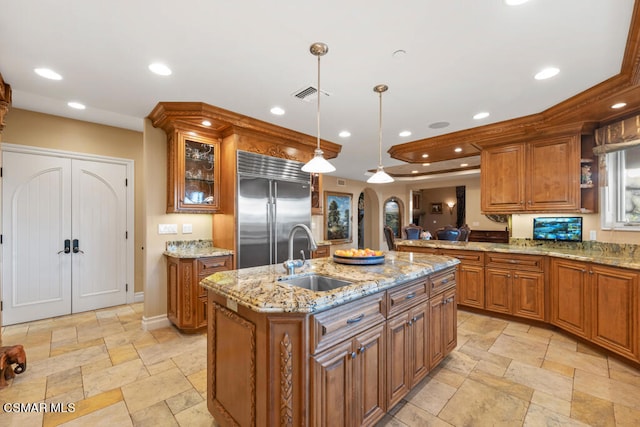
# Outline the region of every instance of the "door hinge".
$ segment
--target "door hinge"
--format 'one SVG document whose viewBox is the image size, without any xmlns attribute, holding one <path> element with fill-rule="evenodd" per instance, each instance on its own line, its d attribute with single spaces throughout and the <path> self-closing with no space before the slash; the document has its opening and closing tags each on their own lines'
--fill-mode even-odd
<svg viewBox="0 0 640 427">
<path fill-rule="evenodd" d="M 0 234 L 0 244 L 4 243 L 3 242 L 3 236 L 4 235 Z"/>
<path fill-rule="evenodd" d="M 3 311 L 3 301 L 0 301 L 0 311 Z"/>
<path fill-rule="evenodd" d="M 128 186 L 128 180 L 129 179 L 125 178 L 125 186 Z"/>
<path fill-rule="evenodd" d="M 128 231 L 125 231 L 125 239 L 128 239 Z"/>
<path fill-rule="evenodd" d="M 128 284 L 129 283 L 125 284 L 125 291 L 128 292 Z"/>
<path fill-rule="evenodd" d="M 0 177 L 3 177 L 3 169 L 4 168 L 0 167 Z"/>
</svg>

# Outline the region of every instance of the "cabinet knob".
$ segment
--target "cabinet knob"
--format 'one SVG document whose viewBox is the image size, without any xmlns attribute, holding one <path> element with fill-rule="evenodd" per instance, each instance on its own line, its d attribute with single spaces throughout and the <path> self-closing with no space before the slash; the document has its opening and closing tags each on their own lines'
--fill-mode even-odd
<svg viewBox="0 0 640 427">
<path fill-rule="evenodd" d="M 408 326 L 412 326 L 413 322 L 413 319 L 410 319 L 407 323 Z"/>
<path fill-rule="evenodd" d="M 350 356 L 351 356 L 352 359 L 355 359 L 357 355 L 356 352 L 351 352 Z"/>
<path fill-rule="evenodd" d="M 360 347 L 359 350 L 360 353 L 364 353 L 366 349 L 366 348 L 364 345 Z"/>
</svg>

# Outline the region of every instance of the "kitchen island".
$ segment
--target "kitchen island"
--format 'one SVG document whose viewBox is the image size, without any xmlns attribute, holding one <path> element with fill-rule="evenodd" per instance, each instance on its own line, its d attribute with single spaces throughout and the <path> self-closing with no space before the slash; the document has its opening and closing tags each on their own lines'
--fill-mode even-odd
<svg viewBox="0 0 640 427">
<path fill-rule="evenodd" d="M 201 281 L 201 285 L 208 290 L 208 333 L 207 398 L 209 410 L 220 425 L 261 426 L 308 426 L 373 425 L 437 365 L 456 346 L 456 266 L 459 260 L 446 256 L 387 252 L 384 263 L 377 265 L 346 265 L 335 263 L 332 258 L 313 259 L 294 276 L 322 275 L 347 281 L 348 285 L 321 292 L 290 285 L 282 280 L 286 275 L 281 264 L 215 273 Z"/>
</svg>

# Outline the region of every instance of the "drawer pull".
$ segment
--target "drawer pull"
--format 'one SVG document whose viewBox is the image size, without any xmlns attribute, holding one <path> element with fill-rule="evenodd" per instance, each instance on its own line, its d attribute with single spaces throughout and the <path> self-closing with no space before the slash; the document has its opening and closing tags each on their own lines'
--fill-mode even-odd
<svg viewBox="0 0 640 427">
<path fill-rule="evenodd" d="M 361 353 L 361 354 L 365 352 L 366 348 L 365 346 L 361 346 L 359 349 L 359 353 Z"/>
<path fill-rule="evenodd" d="M 409 300 L 410 299 L 414 298 L 416 295 L 416 293 L 414 292 L 412 292 L 407 295 L 406 295 L 405 299 Z"/>
<path fill-rule="evenodd" d="M 351 324 L 356 323 L 362 320 L 365 316 L 365 314 L 363 313 L 358 316 L 354 318 L 349 319 L 345 322 L 348 324 Z"/>
<path fill-rule="evenodd" d="M 351 352 L 350 356 L 351 356 L 352 359 L 355 359 L 357 355 L 356 352 Z"/>
</svg>

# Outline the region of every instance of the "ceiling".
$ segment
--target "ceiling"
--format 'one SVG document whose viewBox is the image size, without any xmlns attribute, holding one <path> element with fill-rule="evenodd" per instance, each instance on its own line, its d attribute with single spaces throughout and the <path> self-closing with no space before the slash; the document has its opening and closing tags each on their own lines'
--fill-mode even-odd
<svg viewBox="0 0 640 427">
<path fill-rule="evenodd" d="M 634 5 L 634 0 L 532 0 L 520 6 L 506 6 L 503 0 L 406 0 L 399 2 L 377 0 L 323 1 L 281 0 L 277 2 L 213 0 L 112 0 L 108 2 L 20 0 L 0 0 L 0 73 L 13 90 L 13 107 L 142 131 L 143 120 L 160 101 L 198 101 L 311 135 L 317 136 L 316 101 L 305 102 L 292 95 L 307 86 L 317 86 L 317 59 L 308 51 L 312 42 L 327 43 L 330 52 L 321 58 L 321 90 L 329 95 L 321 97 L 321 138 L 342 145 L 341 154 L 331 161 L 337 168 L 333 175 L 362 181 L 378 163 L 379 98 L 373 87 L 384 82 L 390 89 L 382 95 L 383 117 L 382 162 L 387 170 L 411 180 L 414 171 L 458 169 L 460 161 L 408 164 L 390 158 L 387 151 L 391 146 L 538 113 L 620 73 Z M 170 77 L 155 76 L 147 68 L 151 62 L 163 62 L 174 71 Z M 61 81 L 44 80 L 32 71 L 38 67 L 49 67 L 63 76 Z M 536 81 L 533 74 L 548 66 L 560 68 L 560 74 L 548 80 Z M 66 102 L 75 100 L 88 106 L 85 110 L 72 110 Z M 283 108 L 286 114 L 277 117 L 269 112 L 274 105 Z M 486 110 L 491 116 L 477 121 L 471 116 Z M 477 152 L 464 162 L 478 166 Z M 352 133 L 347 139 L 337 136 L 343 129 Z M 413 132 L 409 137 L 398 136 L 403 129 Z"/>
</svg>

